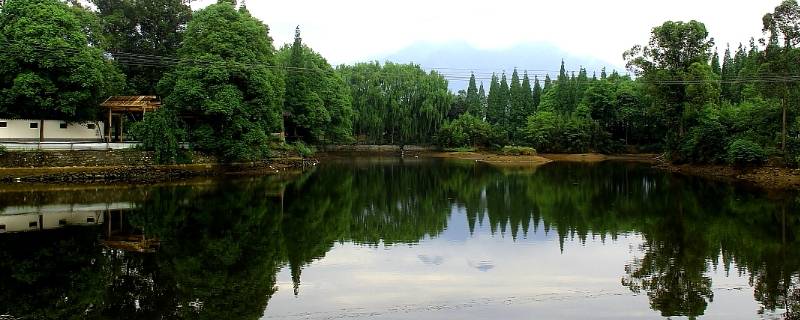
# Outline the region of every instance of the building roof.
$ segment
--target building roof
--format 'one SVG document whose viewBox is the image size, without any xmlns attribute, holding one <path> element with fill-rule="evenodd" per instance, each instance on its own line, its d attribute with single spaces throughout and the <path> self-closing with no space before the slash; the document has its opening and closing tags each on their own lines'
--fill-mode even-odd
<svg viewBox="0 0 800 320">
<path fill-rule="evenodd" d="M 101 107 L 109 109 L 114 112 L 145 112 L 157 110 L 161 105 L 161 103 L 157 96 L 110 96 L 107 100 L 100 104 Z"/>
</svg>

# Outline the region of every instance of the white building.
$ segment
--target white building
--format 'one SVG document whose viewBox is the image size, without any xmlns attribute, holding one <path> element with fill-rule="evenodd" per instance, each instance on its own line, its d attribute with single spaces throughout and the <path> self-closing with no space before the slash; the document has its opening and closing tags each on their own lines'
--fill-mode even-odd
<svg viewBox="0 0 800 320">
<path fill-rule="evenodd" d="M 0 142 L 29 142 L 68 141 L 99 142 L 104 140 L 104 122 L 71 123 L 59 120 L 16 120 L 0 119 Z"/>
</svg>

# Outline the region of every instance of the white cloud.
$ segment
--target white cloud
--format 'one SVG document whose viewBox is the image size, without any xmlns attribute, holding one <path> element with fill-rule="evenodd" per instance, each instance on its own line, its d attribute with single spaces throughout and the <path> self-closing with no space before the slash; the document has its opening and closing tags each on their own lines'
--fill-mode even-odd
<svg viewBox="0 0 800 320">
<path fill-rule="evenodd" d="M 442 0 L 369 1 L 365 0 L 302 0 L 284 1 L 248 0 L 247 6 L 251 13 L 269 25 L 277 47 L 292 40 L 295 26 L 300 25 L 304 41 L 335 64 L 366 60 L 388 54 L 418 42 L 440 42 L 465 41 L 480 48 L 502 48 L 521 43 L 550 42 L 572 54 L 597 58 L 618 66 L 623 65 L 621 53 L 633 45 L 646 42 L 651 28 L 667 20 L 698 20 L 704 22 L 722 51 L 729 41 L 734 48 L 739 42 L 747 43 L 750 37 L 761 37 L 761 17 L 779 4 L 780 0 L 737 1 L 725 0 L 617 0 L 595 1 L 578 0 L 536 1 L 497 0 L 489 1 L 464 0 L 460 1 Z M 216 0 L 201 0 L 193 3 L 193 8 L 200 8 Z"/>
</svg>

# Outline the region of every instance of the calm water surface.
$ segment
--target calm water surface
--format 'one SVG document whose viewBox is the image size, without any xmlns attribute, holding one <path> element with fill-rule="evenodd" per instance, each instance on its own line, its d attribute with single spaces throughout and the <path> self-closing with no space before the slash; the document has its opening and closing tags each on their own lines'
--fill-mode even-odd
<svg viewBox="0 0 800 320">
<path fill-rule="evenodd" d="M 640 164 L 623 163 L 581 164 L 555 163 L 537 168 L 499 168 L 477 163 L 427 160 L 373 159 L 328 163 L 302 174 L 147 187 L 113 188 L 106 186 L 50 190 L 0 189 L 0 319 L 530 319 L 534 318 L 599 319 L 705 318 L 710 319 L 780 319 L 800 310 L 800 204 L 795 194 L 772 192 L 658 172 Z"/>
</svg>

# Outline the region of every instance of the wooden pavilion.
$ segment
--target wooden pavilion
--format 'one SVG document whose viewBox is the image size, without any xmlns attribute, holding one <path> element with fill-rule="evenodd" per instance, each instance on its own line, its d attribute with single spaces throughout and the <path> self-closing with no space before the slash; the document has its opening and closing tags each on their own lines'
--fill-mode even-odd
<svg viewBox="0 0 800 320">
<path fill-rule="evenodd" d="M 112 142 L 112 137 L 119 142 L 123 142 L 124 138 L 123 133 L 123 118 L 130 116 L 136 118 L 136 115 L 140 115 L 142 119 L 145 113 L 157 110 L 162 105 L 157 96 L 112 96 L 99 105 L 107 111 L 105 111 L 108 117 L 108 121 L 106 124 L 106 138 L 108 142 Z M 112 130 L 117 133 L 112 135 Z M 116 117 L 117 121 L 113 121 Z"/>
</svg>

